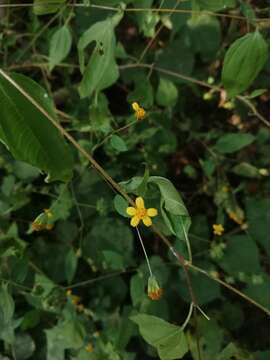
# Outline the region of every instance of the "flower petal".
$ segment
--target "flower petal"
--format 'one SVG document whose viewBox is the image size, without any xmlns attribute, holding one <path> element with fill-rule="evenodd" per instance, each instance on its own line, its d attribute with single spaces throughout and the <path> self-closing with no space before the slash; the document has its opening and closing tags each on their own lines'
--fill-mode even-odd
<svg viewBox="0 0 270 360">
<path fill-rule="evenodd" d="M 132 107 L 134 111 L 138 111 L 139 109 L 140 108 L 138 103 L 137 102 L 133 102 L 132 105 Z"/>
<path fill-rule="evenodd" d="M 148 210 L 147 208 L 147 215 L 151 217 L 153 217 L 157 216 L 158 212 L 157 209 L 153 208 L 149 208 Z"/>
<path fill-rule="evenodd" d="M 138 209 L 143 209 L 145 208 L 144 201 L 142 197 L 137 197 L 135 201 L 136 205 Z"/>
<path fill-rule="evenodd" d="M 134 207 L 127 207 L 126 212 L 128 215 L 133 216 L 135 215 L 137 211 L 136 210 Z"/>
<path fill-rule="evenodd" d="M 140 217 L 136 216 L 134 216 L 131 218 L 130 225 L 134 227 L 135 227 L 139 224 L 140 220 Z"/>
<path fill-rule="evenodd" d="M 142 219 L 142 220 L 144 224 L 144 225 L 148 227 L 152 225 L 152 221 L 150 217 L 148 216 L 144 216 Z"/>
</svg>

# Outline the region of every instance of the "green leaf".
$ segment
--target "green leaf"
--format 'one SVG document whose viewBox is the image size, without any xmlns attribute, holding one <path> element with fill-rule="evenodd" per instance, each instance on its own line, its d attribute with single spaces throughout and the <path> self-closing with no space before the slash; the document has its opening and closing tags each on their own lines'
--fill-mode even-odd
<svg viewBox="0 0 270 360">
<path fill-rule="evenodd" d="M 181 239 L 185 239 L 185 233 L 188 234 L 188 231 L 191 224 L 191 220 L 187 209 L 179 193 L 175 188 L 173 184 L 167 179 L 162 177 L 155 176 L 151 176 L 148 181 L 148 183 L 153 183 L 158 186 L 161 194 L 161 210 L 163 218 L 166 224 L 172 233 Z"/>
<path fill-rule="evenodd" d="M 72 281 L 76 272 L 78 262 L 78 258 L 76 254 L 72 248 L 71 248 L 69 252 L 67 254 L 65 260 L 65 271 L 68 284 L 70 284 Z"/>
<path fill-rule="evenodd" d="M 34 6 L 33 8 L 34 14 L 39 15 L 44 15 L 54 13 L 58 10 L 60 9 L 61 5 L 65 3 L 67 1 L 65 0 L 34 0 Z"/>
<path fill-rule="evenodd" d="M 221 351 L 224 339 L 224 331 L 219 325 L 213 316 L 210 321 L 202 317 L 198 317 L 198 331 L 200 335 L 201 358 L 207 360 L 216 360 L 217 356 Z M 192 355 L 192 359 L 199 360 L 197 348 L 197 343 L 196 334 L 189 333 L 188 344 L 189 342 L 190 350 Z"/>
<path fill-rule="evenodd" d="M 118 253 L 114 251 L 108 250 L 103 250 L 102 253 L 104 257 L 106 264 L 110 269 L 116 270 L 120 270 L 124 269 L 124 260 L 123 256 Z"/>
<path fill-rule="evenodd" d="M 127 201 L 123 197 L 118 194 L 114 197 L 114 206 L 116 211 L 122 216 L 127 218 L 128 217 L 129 217 L 127 213 L 126 214 L 126 210 L 129 205 Z"/>
<path fill-rule="evenodd" d="M 71 178 L 73 166 L 73 158 L 70 149 L 59 132 L 41 112 L 7 80 L 0 76 L 0 104 L 2 111 L 0 121 L 0 133 L 2 140 L 16 159 L 26 162 L 48 173 L 47 181 L 57 180 L 66 181 Z M 55 118 L 55 115 L 52 103 L 44 89 L 32 80 L 22 75 L 17 74 L 13 74 L 12 79 L 17 83 L 51 116 Z"/>
<path fill-rule="evenodd" d="M 145 341 L 157 349 L 159 355 L 162 360 L 167 360 L 180 359 L 186 354 L 188 350 L 188 346 L 186 340 L 185 335 L 179 326 L 174 325 L 167 322 L 157 317 L 149 315 L 143 314 L 137 314 L 139 315 L 132 316 L 131 320 L 135 322 L 139 327 L 140 332 Z"/>
<path fill-rule="evenodd" d="M 230 236 L 227 241 L 227 245 L 223 255 L 222 259 L 218 260 L 219 266 L 229 274 L 235 276 L 242 272 L 248 274 L 255 273 L 259 273 L 261 270 L 259 258 L 259 253 L 258 248 L 256 244 L 251 237 L 243 235 L 236 235 L 234 236 Z"/>
<path fill-rule="evenodd" d="M 13 299 L 10 295 L 7 289 L 7 286 L 2 286 L 2 288 L 0 288 L 0 325 L 1 323 L 0 332 L 0 339 L 1 339 L 10 344 L 14 343 L 15 339 L 14 332 L 14 325 L 13 318 L 15 307 L 15 305 Z"/>
<path fill-rule="evenodd" d="M 84 32 L 79 41 L 78 46 L 80 69 L 83 77 L 79 87 L 79 93 L 82 98 L 89 96 L 91 96 L 94 91 L 98 92 L 113 84 L 117 80 L 119 73 L 117 65 L 115 61 L 115 54 L 116 42 L 114 33 L 114 29 L 121 19 L 123 14 L 119 13 L 114 16 L 103 21 L 98 22 L 93 25 L 85 32 Z M 84 50 L 93 42 L 95 42 L 95 46 L 88 63 L 85 68 L 85 57 Z"/>
<path fill-rule="evenodd" d="M 263 282 L 259 284 L 249 284 L 246 289 L 243 290 L 244 293 L 270 310 L 270 277 L 269 275 L 265 275 L 262 277 L 263 281 Z"/>
<path fill-rule="evenodd" d="M 269 257 L 270 255 L 270 244 L 268 236 L 268 230 L 270 226 L 270 198 L 265 198 L 257 199 L 249 198 L 246 202 L 247 214 L 247 218 L 249 226 L 249 232 L 253 239 L 262 246 L 263 246 Z"/>
<path fill-rule="evenodd" d="M 250 360 L 254 359 L 253 355 L 249 354 L 245 351 L 236 346 L 234 343 L 229 343 L 222 351 L 217 357 L 217 360 L 229 360 L 233 359 L 242 360 Z"/>
<path fill-rule="evenodd" d="M 21 360 L 25 360 L 31 358 L 36 348 L 35 344 L 32 338 L 29 334 L 25 333 L 20 333 L 16 335 L 16 337 L 14 347 L 16 359 Z"/>
<path fill-rule="evenodd" d="M 251 134 L 237 133 L 227 133 L 219 138 L 215 145 L 215 149 L 219 152 L 223 154 L 227 154 L 235 152 L 249 145 L 253 142 L 255 141 L 255 137 Z"/>
<path fill-rule="evenodd" d="M 221 29 L 220 22 L 214 17 L 204 13 L 202 13 L 192 17 L 188 22 L 191 45 L 195 52 L 199 52 L 202 56 L 204 60 L 208 60 L 214 57 L 219 49 L 221 41 Z"/>
<path fill-rule="evenodd" d="M 138 273 L 132 277 L 130 283 L 130 294 L 132 301 L 133 306 L 140 304 L 140 303 L 144 297 L 146 284 L 142 275 L 143 274 Z"/>
<path fill-rule="evenodd" d="M 145 11 L 136 13 L 136 17 L 140 32 L 142 32 L 143 33 L 145 37 L 154 37 L 155 33 L 155 27 L 157 24 L 159 20 L 159 15 L 155 12 L 145 10 Z M 144 8 L 148 9 L 152 7 L 153 1 L 154 0 L 136 0 L 136 6 L 139 8 Z"/>
<path fill-rule="evenodd" d="M 174 106 L 177 100 L 178 96 L 178 90 L 176 86 L 175 86 L 173 82 L 165 78 L 160 78 L 160 80 L 157 91 L 156 98 L 157 104 L 165 107 Z"/>
<path fill-rule="evenodd" d="M 268 57 L 268 46 L 263 37 L 258 30 L 247 34 L 234 42 L 228 50 L 225 56 L 222 74 L 222 81 L 229 97 L 233 97 L 246 90 L 253 82 L 263 67 Z"/>
<path fill-rule="evenodd" d="M 212 280 L 207 278 L 200 274 L 195 273 L 191 273 L 190 275 L 192 287 L 197 300 L 200 305 L 203 305 L 211 302 L 221 297 L 220 285 Z M 185 286 L 181 286 L 178 290 L 181 296 L 186 302 L 190 303 L 192 300 L 190 297 L 189 289 Z M 182 270 L 180 269 L 179 274 L 183 283 L 185 282 L 185 278 Z"/>
<path fill-rule="evenodd" d="M 52 37 L 50 41 L 49 54 L 49 69 L 50 71 L 64 59 L 66 58 L 70 51 L 72 43 L 72 39 L 71 34 L 69 28 L 65 25 L 64 25 L 55 32 Z"/>
<path fill-rule="evenodd" d="M 249 178 L 259 178 L 260 176 L 259 169 L 254 166 L 246 162 L 241 162 L 232 168 L 232 172 L 240 176 L 243 176 Z"/>
<path fill-rule="evenodd" d="M 65 349 L 69 349 L 71 348 L 78 349 L 83 346 L 84 342 L 85 333 L 85 329 L 79 321 L 73 320 L 69 320 L 67 321 L 61 322 L 56 326 L 51 329 L 45 330 L 47 341 L 47 360 L 65 360 Z"/>
<path fill-rule="evenodd" d="M 149 81 L 144 73 L 138 73 L 134 80 L 135 83 L 133 91 L 129 92 L 127 99 L 130 103 L 134 102 L 138 102 L 140 106 L 147 108 L 150 108 L 153 104 L 154 98 L 153 91 L 153 87 L 150 81 Z"/>
<path fill-rule="evenodd" d="M 128 150 L 126 144 L 122 138 L 117 135 L 112 135 L 110 139 L 110 143 L 113 148 L 119 152 L 124 152 Z"/>
<path fill-rule="evenodd" d="M 253 91 L 252 91 L 250 95 L 247 97 L 250 99 L 252 99 L 260 96 L 266 92 L 267 92 L 267 89 L 257 89 Z"/>
</svg>

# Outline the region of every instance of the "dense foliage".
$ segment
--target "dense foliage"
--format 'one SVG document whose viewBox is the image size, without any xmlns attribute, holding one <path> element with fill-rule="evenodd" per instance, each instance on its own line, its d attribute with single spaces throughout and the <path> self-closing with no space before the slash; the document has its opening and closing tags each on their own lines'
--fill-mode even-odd
<svg viewBox="0 0 270 360">
<path fill-rule="evenodd" d="M 270 312 L 270 238 L 270 130 L 269 104 L 270 58 L 269 53 L 270 1 L 214 0 L 113 0 L 79 1 L 57 0 L 13 1 L 0 1 L 0 319 L 0 359 L 95 360 L 193 359 L 198 360 L 270 360 L 269 320 Z"/>
</svg>

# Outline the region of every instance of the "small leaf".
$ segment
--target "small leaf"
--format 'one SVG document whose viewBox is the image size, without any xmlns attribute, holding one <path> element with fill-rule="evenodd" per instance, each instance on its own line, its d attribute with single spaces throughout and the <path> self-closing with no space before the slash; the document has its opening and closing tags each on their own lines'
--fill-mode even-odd
<svg viewBox="0 0 270 360">
<path fill-rule="evenodd" d="M 252 165 L 246 162 L 240 162 L 242 163 L 238 164 L 232 168 L 232 170 L 235 174 L 249 178 L 259 178 L 260 176 L 259 169 Z"/>
<path fill-rule="evenodd" d="M 50 71 L 64 59 L 69 54 L 71 47 L 72 43 L 72 39 L 71 34 L 69 28 L 65 25 L 64 25 L 55 32 L 52 37 L 50 41 L 49 58 L 49 69 Z"/>
<path fill-rule="evenodd" d="M 172 81 L 169 80 L 161 77 L 157 91 L 156 98 L 158 105 L 164 106 L 166 107 L 175 105 L 176 102 L 178 97 L 178 90 L 177 88 Z"/>
<path fill-rule="evenodd" d="M 117 135 L 112 135 L 110 139 L 110 143 L 113 148 L 119 152 L 124 152 L 128 150 L 126 144 L 122 138 Z"/>
<path fill-rule="evenodd" d="M 226 53 L 222 73 L 222 81 L 229 97 L 233 97 L 246 90 L 253 82 L 263 67 L 268 57 L 268 46 L 263 37 L 258 30 L 254 32 L 246 34 L 246 35 L 236 40 L 230 47 Z"/>
<path fill-rule="evenodd" d="M 156 348 L 161 359 L 166 360 L 180 359 L 187 353 L 188 349 L 186 340 L 185 335 L 179 326 L 174 325 L 167 322 L 157 317 L 149 315 L 143 314 L 139 314 L 131 317 L 131 320 L 135 322 L 139 327 L 140 332 L 145 341 Z"/>
<path fill-rule="evenodd" d="M 127 207 L 129 206 L 127 200 L 125 200 L 122 196 L 117 194 L 114 198 L 114 206 L 116 210 L 121 216 L 125 217 L 129 217 L 126 212 Z"/>
<path fill-rule="evenodd" d="M 248 97 L 250 99 L 256 98 L 256 97 L 260 96 L 266 92 L 267 92 L 267 89 L 257 89 L 253 91 L 252 92 Z"/>
<path fill-rule="evenodd" d="M 215 145 L 216 150 L 223 154 L 227 154 L 232 153 L 238 151 L 244 147 L 248 146 L 249 145 L 253 142 L 255 141 L 255 137 L 251 134 L 247 134 L 239 133 L 240 134 L 234 133 L 228 133 L 219 138 L 219 139 Z"/>
<path fill-rule="evenodd" d="M 118 253 L 114 251 L 108 250 L 103 250 L 102 253 L 105 259 L 106 265 L 111 269 L 115 270 L 119 270 L 124 269 L 124 267 L 123 256 L 122 256 Z"/>
<path fill-rule="evenodd" d="M 145 294 L 145 288 L 146 284 L 143 277 L 140 273 L 138 273 L 131 278 L 130 285 L 130 294 L 132 301 L 133 306 L 140 304 Z"/>
<path fill-rule="evenodd" d="M 39 15 L 44 15 L 54 13 L 58 10 L 60 9 L 61 5 L 65 3 L 67 1 L 65 0 L 34 0 L 34 6 L 33 8 L 34 14 Z"/>
</svg>

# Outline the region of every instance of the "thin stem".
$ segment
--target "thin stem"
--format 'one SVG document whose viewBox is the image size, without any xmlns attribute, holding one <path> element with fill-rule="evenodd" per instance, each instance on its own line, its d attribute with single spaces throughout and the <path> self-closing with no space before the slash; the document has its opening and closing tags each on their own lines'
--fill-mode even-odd
<svg viewBox="0 0 270 360">
<path fill-rule="evenodd" d="M 255 306 L 259 308 L 268 315 L 270 316 L 270 310 L 266 308 L 265 307 L 254 300 L 237 289 L 224 281 L 211 275 L 206 271 L 198 267 L 191 264 L 187 264 L 188 267 L 194 269 L 194 270 L 203 274 L 209 278 L 219 283 L 223 286 L 227 288 L 247 301 Z"/>
<path fill-rule="evenodd" d="M 139 231 L 138 227 L 136 227 L 137 233 L 142 247 L 147 263 L 148 268 L 149 270 L 150 276 L 154 276 L 153 275 L 150 264 L 149 259 L 147 255 L 146 250 L 144 246 L 142 238 Z"/>
<path fill-rule="evenodd" d="M 115 134 L 116 134 L 123 131 L 136 124 L 137 122 L 137 120 L 134 121 L 124 126 L 113 131 L 108 135 L 99 143 L 94 146 L 91 151 L 92 153 L 93 154 L 95 150 L 96 150 L 101 146 Z"/>
<path fill-rule="evenodd" d="M 210 319 L 207 315 L 198 304 L 197 307 L 197 308 L 205 318 L 209 321 Z"/>
<path fill-rule="evenodd" d="M 184 226 L 182 217 L 181 216 L 181 221 L 184 234 L 184 236 L 188 252 L 189 260 L 192 265 L 192 254 L 190 242 L 188 236 L 186 232 L 185 226 Z"/>
<path fill-rule="evenodd" d="M 181 325 L 181 329 L 183 332 L 185 328 L 188 324 L 192 316 L 193 311 L 194 307 L 194 305 L 191 301 L 188 314 L 182 326 Z"/>
</svg>

